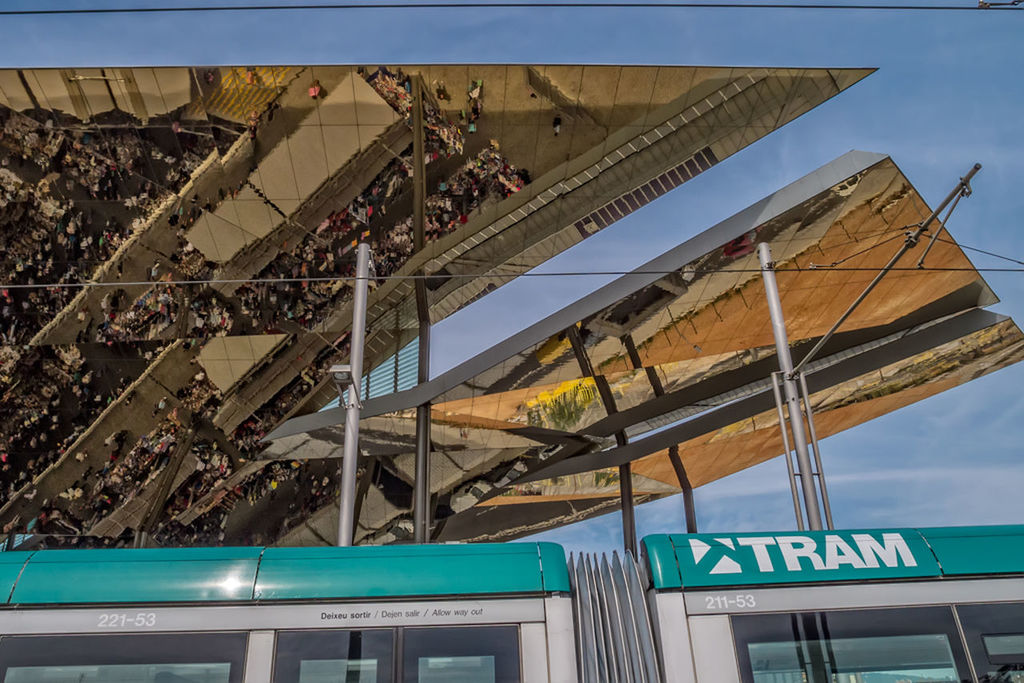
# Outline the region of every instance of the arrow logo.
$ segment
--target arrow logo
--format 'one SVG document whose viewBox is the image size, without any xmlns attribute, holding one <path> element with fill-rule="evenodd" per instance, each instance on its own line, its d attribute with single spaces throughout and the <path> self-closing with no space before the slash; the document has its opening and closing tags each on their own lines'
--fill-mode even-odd
<svg viewBox="0 0 1024 683">
<path fill-rule="evenodd" d="M 723 554 L 709 572 L 709 574 L 737 574 L 742 573 L 742 567 L 738 562 L 728 556 Z M 695 565 L 699 565 L 701 561 L 711 549 L 710 545 L 698 539 L 690 539 L 689 542 Z M 733 539 L 725 538 L 715 538 L 714 541 L 723 546 L 735 551 Z"/>
</svg>

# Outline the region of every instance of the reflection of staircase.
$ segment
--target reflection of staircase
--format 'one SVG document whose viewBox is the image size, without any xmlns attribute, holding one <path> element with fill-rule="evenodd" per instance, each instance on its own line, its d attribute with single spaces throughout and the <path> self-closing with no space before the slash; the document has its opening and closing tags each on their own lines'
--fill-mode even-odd
<svg viewBox="0 0 1024 683">
<path fill-rule="evenodd" d="M 220 68 L 221 79 L 218 85 L 203 97 L 201 107 L 208 113 L 224 119 L 245 123 L 252 111 L 263 112 L 264 108 L 297 76 L 301 69 L 293 67 L 253 67 L 253 83 L 248 82 L 247 69 L 240 67 Z"/>
</svg>

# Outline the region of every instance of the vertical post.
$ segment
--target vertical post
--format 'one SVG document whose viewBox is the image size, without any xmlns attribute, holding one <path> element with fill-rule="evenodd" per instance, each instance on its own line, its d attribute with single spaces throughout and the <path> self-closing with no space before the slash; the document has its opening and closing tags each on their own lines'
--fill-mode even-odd
<svg viewBox="0 0 1024 683">
<path fill-rule="evenodd" d="M 821 494 L 822 502 L 826 525 L 829 530 L 834 528 L 829 498 L 823 469 L 810 400 L 810 396 L 805 376 L 801 371 L 799 379 L 812 451 L 817 472 L 818 484 Z"/>
<path fill-rule="evenodd" d="M 413 507 L 414 542 L 419 543 L 428 543 L 430 535 L 430 505 L 429 460 L 431 440 L 431 406 L 428 402 L 417 407 L 416 420 L 416 444 Z M 422 78 L 418 75 L 412 77 L 413 176 L 413 224 L 414 252 L 419 253 L 425 246 L 425 204 L 426 192 L 424 120 L 423 105 L 424 99 Z M 421 384 L 429 380 L 430 321 L 425 279 L 421 277 L 415 281 L 415 294 L 419 326 L 418 349 L 418 372 L 417 381 Z M 421 269 L 419 275 L 425 275 Z"/>
<path fill-rule="evenodd" d="M 359 393 L 361 385 L 365 331 L 370 252 L 368 243 L 359 243 L 357 251 L 357 263 L 353 309 L 353 319 L 350 346 L 350 373 L 348 379 L 345 426 L 339 513 L 338 546 L 352 546 L 355 522 L 354 517 L 358 459 L 359 423 L 361 406 Z M 336 373 L 336 382 L 340 379 Z"/>
<path fill-rule="evenodd" d="M 426 544 L 429 540 L 430 519 L 429 498 L 430 487 L 429 478 L 429 459 L 431 435 L 431 407 L 430 402 L 417 406 L 416 419 L 416 444 L 414 494 L 414 542 Z M 420 324 L 420 383 L 426 381 L 423 376 L 429 353 L 429 325 Z"/>
<path fill-rule="evenodd" d="M 822 520 L 817 493 L 815 487 L 800 403 L 797 383 L 793 378 L 793 365 L 784 318 L 769 245 L 763 242 L 758 245 L 758 252 L 781 373 L 784 400 L 788 409 L 789 421 L 792 434 L 809 530 L 822 530 Z"/>
<path fill-rule="evenodd" d="M 799 496 L 792 459 L 792 454 L 788 434 L 788 428 L 785 417 L 779 381 L 777 372 L 772 372 L 771 377 L 774 396 L 778 414 L 780 433 L 784 449 L 785 458 L 798 530 L 804 530 L 803 516 L 801 510 Z"/>
<path fill-rule="evenodd" d="M 630 464 L 619 465 L 620 504 L 622 512 L 623 522 L 624 547 L 636 560 L 638 549 L 635 518 L 633 490 Z"/>
</svg>

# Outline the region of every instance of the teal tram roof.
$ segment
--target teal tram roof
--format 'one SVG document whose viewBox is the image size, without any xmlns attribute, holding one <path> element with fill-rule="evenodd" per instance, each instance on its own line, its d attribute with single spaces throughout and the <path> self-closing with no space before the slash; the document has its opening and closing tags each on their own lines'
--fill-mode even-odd
<svg viewBox="0 0 1024 683">
<path fill-rule="evenodd" d="M 7 605 L 217 602 L 308 600 L 538 594 L 570 591 L 564 551 L 559 545 L 548 543 L 493 544 L 287 548 L 244 547 L 168 549 L 47 550 L 31 552 L 0 552 L 0 591 Z"/>
<path fill-rule="evenodd" d="M 661 590 L 698 589 L 728 586 L 765 586 L 780 584 L 916 579 L 957 579 L 998 575 L 1024 574 L 1024 526 L 984 526 L 910 529 L 771 532 L 732 534 L 663 534 L 647 536 L 643 542 L 646 561 L 654 588 Z"/>
</svg>

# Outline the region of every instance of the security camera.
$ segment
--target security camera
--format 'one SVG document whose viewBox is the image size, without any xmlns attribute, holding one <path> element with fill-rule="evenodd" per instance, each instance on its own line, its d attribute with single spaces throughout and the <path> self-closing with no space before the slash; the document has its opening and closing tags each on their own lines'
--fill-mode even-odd
<svg viewBox="0 0 1024 683">
<path fill-rule="evenodd" d="M 344 386 L 350 384 L 353 378 L 351 365 L 345 364 L 338 364 L 330 367 L 329 371 L 338 385 Z"/>
</svg>

